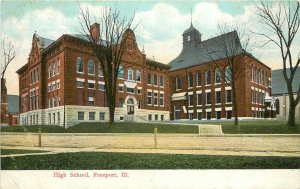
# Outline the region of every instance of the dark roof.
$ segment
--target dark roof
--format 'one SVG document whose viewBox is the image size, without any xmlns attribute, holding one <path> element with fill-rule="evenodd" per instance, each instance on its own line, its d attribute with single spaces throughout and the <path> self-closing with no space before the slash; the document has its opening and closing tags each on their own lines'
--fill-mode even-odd
<svg viewBox="0 0 300 189">
<path fill-rule="evenodd" d="M 28 66 L 28 63 L 26 63 L 26 64 L 17 70 L 16 73 L 20 74 L 24 71 L 27 70 Z"/>
<path fill-rule="evenodd" d="M 279 95 L 286 94 L 288 93 L 287 88 L 287 86 L 283 76 L 283 69 L 278 69 L 280 70 L 276 70 L 272 71 L 272 95 Z M 296 93 L 298 92 L 298 90 L 300 82 L 300 69 L 298 68 L 295 74 L 292 85 L 293 89 L 293 92 Z M 288 77 L 291 69 L 287 69 Z"/>
<path fill-rule="evenodd" d="M 7 95 L 7 102 L 8 112 L 11 113 L 19 113 L 19 96 L 15 95 Z"/>
<path fill-rule="evenodd" d="M 37 37 L 39 41 L 39 45 L 42 45 L 40 47 L 43 49 L 45 49 L 54 42 L 56 41 L 42 37 L 40 37 L 37 33 L 36 36 Z"/>
<path fill-rule="evenodd" d="M 210 39 L 203 41 L 199 41 L 195 43 L 184 45 L 182 50 L 178 57 L 177 57 L 168 64 L 171 68 L 170 72 L 171 71 L 177 70 L 197 65 L 218 60 L 223 59 L 230 56 L 235 56 L 240 54 L 244 52 L 240 43 L 238 35 L 236 31 L 233 31 Z"/>
<path fill-rule="evenodd" d="M 196 32 L 200 33 L 196 28 L 195 29 L 191 23 L 191 26 L 183 32 L 183 35 L 192 31 L 196 31 Z"/>
<path fill-rule="evenodd" d="M 146 59 L 146 63 L 149 64 L 150 64 L 160 67 L 168 69 L 170 68 L 170 66 L 166 64 L 155 61 L 154 60 Z"/>
</svg>

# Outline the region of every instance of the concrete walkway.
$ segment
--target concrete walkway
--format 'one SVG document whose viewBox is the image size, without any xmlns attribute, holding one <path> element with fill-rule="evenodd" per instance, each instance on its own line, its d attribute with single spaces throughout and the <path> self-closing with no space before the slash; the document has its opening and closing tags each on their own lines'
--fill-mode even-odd
<svg viewBox="0 0 300 189">
<path fill-rule="evenodd" d="M 1 149 L 8 149 L 46 150 L 50 152 L 44 153 L 16 154 L 10 155 L 4 155 L 1 157 L 12 157 L 28 155 L 55 154 L 69 152 L 115 152 L 138 153 L 157 153 L 180 154 L 222 155 L 257 156 L 271 156 L 300 157 L 300 135 L 297 134 L 293 135 L 233 135 L 209 136 L 200 136 L 196 134 L 158 134 L 157 138 L 158 142 L 157 149 L 154 149 L 154 139 L 153 134 L 120 133 L 42 133 L 42 147 L 38 147 L 38 137 L 37 133 L 16 133 L 8 132 L 6 133 L 1 133 Z"/>
</svg>

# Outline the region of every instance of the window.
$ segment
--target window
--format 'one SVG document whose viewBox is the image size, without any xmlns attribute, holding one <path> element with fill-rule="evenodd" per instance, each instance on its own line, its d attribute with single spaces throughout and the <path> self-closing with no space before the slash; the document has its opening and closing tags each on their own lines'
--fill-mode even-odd
<svg viewBox="0 0 300 189">
<path fill-rule="evenodd" d="M 158 93 L 156 92 L 154 92 L 154 105 L 158 105 Z"/>
<path fill-rule="evenodd" d="M 84 120 L 84 112 L 78 112 L 78 120 Z"/>
<path fill-rule="evenodd" d="M 157 87 L 158 83 L 158 78 L 156 74 L 154 76 L 154 85 L 156 85 Z"/>
<path fill-rule="evenodd" d="M 254 91 L 255 90 L 251 90 L 251 102 L 254 103 L 255 96 Z"/>
<path fill-rule="evenodd" d="M 52 76 L 55 76 L 56 64 L 56 62 L 53 62 L 52 67 Z"/>
<path fill-rule="evenodd" d="M 164 94 L 160 93 L 160 106 L 164 106 Z"/>
<path fill-rule="evenodd" d="M 232 79 L 232 75 L 231 70 L 229 66 L 227 66 L 225 70 L 225 79 L 226 83 L 231 83 Z"/>
<path fill-rule="evenodd" d="M 189 120 L 193 120 L 193 113 L 189 113 Z"/>
<path fill-rule="evenodd" d="M 105 112 L 100 112 L 99 115 L 99 120 L 105 120 Z"/>
<path fill-rule="evenodd" d="M 216 119 L 221 119 L 221 111 L 216 111 Z"/>
<path fill-rule="evenodd" d="M 124 77 L 124 70 L 122 65 L 120 65 L 118 71 L 118 77 L 119 79 L 123 79 Z"/>
<path fill-rule="evenodd" d="M 123 92 L 124 91 L 124 87 L 123 86 L 119 86 L 119 92 Z"/>
<path fill-rule="evenodd" d="M 231 90 L 226 90 L 226 103 L 231 103 L 232 101 L 232 97 Z"/>
<path fill-rule="evenodd" d="M 148 114 L 148 120 L 151 121 L 152 119 L 152 114 Z"/>
<path fill-rule="evenodd" d="M 158 121 L 158 116 L 159 115 L 155 114 L 155 121 Z"/>
<path fill-rule="evenodd" d="M 83 62 L 80 56 L 79 58 L 78 56 L 77 61 L 77 72 L 79 73 L 83 73 Z"/>
<path fill-rule="evenodd" d="M 51 123 L 51 113 L 48 113 L 48 118 L 49 120 L 48 121 L 50 125 Z M 31 121 L 31 120 L 30 119 L 30 121 Z"/>
<path fill-rule="evenodd" d="M 175 79 L 176 85 L 176 90 L 180 90 L 181 88 L 181 78 L 180 77 L 176 77 Z"/>
<path fill-rule="evenodd" d="M 55 88 L 60 89 L 60 81 L 57 81 L 56 85 L 58 86 Z"/>
<path fill-rule="evenodd" d="M 227 119 L 231 119 L 232 117 L 232 111 L 230 110 L 231 111 L 226 111 L 226 117 Z"/>
<path fill-rule="evenodd" d="M 181 109 L 180 105 L 174 105 L 174 119 L 176 120 L 177 119 L 181 119 Z"/>
<path fill-rule="evenodd" d="M 95 66 L 94 61 L 90 59 L 88 62 L 88 74 L 90 75 L 94 75 L 95 73 Z"/>
<path fill-rule="evenodd" d="M 127 91 L 127 93 L 134 93 L 134 88 L 126 87 Z"/>
<path fill-rule="evenodd" d="M 84 81 L 83 83 L 83 81 L 77 81 L 77 88 L 83 88 Z"/>
<path fill-rule="evenodd" d="M 90 97 L 92 96 L 88 97 L 88 105 L 90 106 L 94 106 L 94 97 Z"/>
<path fill-rule="evenodd" d="M 138 100 L 138 109 L 142 109 L 142 101 L 140 100 Z"/>
<path fill-rule="evenodd" d="M 89 120 L 95 120 L 95 112 L 89 112 Z"/>
<path fill-rule="evenodd" d="M 53 81 L 52 86 L 52 91 L 56 90 L 56 85 Z"/>
<path fill-rule="evenodd" d="M 137 82 L 141 82 L 141 73 L 138 69 L 136 72 L 136 80 Z"/>
<path fill-rule="evenodd" d="M 52 75 L 51 72 L 52 74 L 51 69 L 51 64 L 49 64 L 48 67 L 48 77 L 49 79 Z"/>
<path fill-rule="evenodd" d="M 250 76 L 252 82 L 253 80 L 254 73 L 253 66 L 254 65 L 251 65 L 251 69 Z"/>
<path fill-rule="evenodd" d="M 161 121 L 164 121 L 164 115 L 161 115 Z"/>
<path fill-rule="evenodd" d="M 205 75 L 206 81 L 206 85 L 210 85 L 211 83 L 211 71 L 210 70 L 206 70 Z"/>
<path fill-rule="evenodd" d="M 123 98 L 119 98 L 118 103 L 120 105 L 118 106 L 122 108 L 123 106 L 124 101 Z"/>
<path fill-rule="evenodd" d="M 216 91 L 216 103 L 219 104 L 221 103 L 221 91 Z"/>
<path fill-rule="evenodd" d="M 55 104 L 55 100 L 53 96 L 52 98 L 52 106 L 53 108 Z"/>
<path fill-rule="evenodd" d="M 193 106 L 193 95 L 188 95 L 189 106 Z"/>
<path fill-rule="evenodd" d="M 95 83 L 89 82 L 88 85 L 88 89 L 95 89 Z"/>
<path fill-rule="evenodd" d="M 138 94 L 141 94 L 142 93 L 142 89 L 140 88 L 138 88 L 137 91 Z"/>
<path fill-rule="evenodd" d="M 103 70 L 100 64 L 98 66 L 98 75 L 99 77 L 103 77 Z"/>
<path fill-rule="evenodd" d="M 57 100 L 57 106 L 60 106 L 60 97 L 58 95 Z"/>
<path fill-rule="evenodd" d="M 57 66 L 57 74 L 60 74 L 60 59 L 58 59 Z"/>
<path fill-rule="evenodd" d="M 206 94 L 206 104 L 209 105 L 211 104 L 211 93 L 209 92 L 207 93 Z"/>
<path fill-rule="evenodd" d="M 102 91 L 105 91 L 105 83 L 98 83 L 98 89 Z"/>
<path fill-rule="evenodd" d="M 202 120 L 202 112 L 198 112 L 198 120 Z"/>
<path fill-rule="evenodd" d="M 57 112 L 57 124 L 60 124 L 60 112 Z"/>
<path fill-rule="evenodd" d="M 36 73 L 36 82 L 38 82 L 39 78 L 39 70 L 37 68 Z"/>
<path fill-rule="evenodd" d="M 162 76 L 160 76 L 160 87 L 164 87 L 164 77 Z"/>
<path fill-rule="evenodd" d="M 188 79 L 188 85 L 189 89 L 191 87 L 193 87 L 193 75 L 190 73 L 189 72 Z"/>
<path fill-rule="evenodd" d="M 187 36 L 187 41 L 190 41 L 191 39 L 190 35 Z"/>
<path fill-rule="evenodd" d="M 147 92 L 147 103 L 148 105 L 152 105 L 152 92 Z"/>
<path fill-rule="evenodd" d="M 48 92 L 52 91 L 51 90 L 51 84 L 48 84 Z"/>
<path fill-rule="evenodd" d="M 151 85 L 152 84 L 151 81 L 151 74 L 149 72 L 147 75 L 147 84 Z"/>
<path fill-rule="evenodd" d="M 215 83 L 217 84 L 221 83 L 221 73 L 219 68 L 216 68 L 215 75 Z"/>
<path fill-rule="evenodd" d="M 207 120 L 211 120 L 211 112 L 206 112 L 206 116 Z"/>
<path fill-rule="evenodd" d="M 197 94 L 197 105 L 202 105 L 202 94 L 200 93 L 201 94 Z"/>
<path fill-rule="evenodd" d="M 197 74 L 197 86 L 201 86 L 202 84 L 201 85 L 202 81 L 201 74 L 200 70 Z"/>
<path fill-rule="evenodd" d="M 134 69 L 130 68 L 128 70 L 128 79 L 129 81 L 133 81 L 133 70 Z"/>
</svg>

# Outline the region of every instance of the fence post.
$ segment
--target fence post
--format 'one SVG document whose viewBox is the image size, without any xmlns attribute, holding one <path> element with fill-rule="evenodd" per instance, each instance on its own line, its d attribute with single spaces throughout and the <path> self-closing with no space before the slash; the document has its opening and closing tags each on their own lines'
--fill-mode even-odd
<svg viewBox="0 0 300 189">
<path fill-rule="evenodd" d="M 154 148 L 157 149 L 157 129 L 155 126 L 154 131 Z"/>
<path fill-rule="evenodd" d="M 38 146 L 41 147 L 42 146 L 41 135 L 41 128 L 39 128 L 38 131 Z"/>
</svg>

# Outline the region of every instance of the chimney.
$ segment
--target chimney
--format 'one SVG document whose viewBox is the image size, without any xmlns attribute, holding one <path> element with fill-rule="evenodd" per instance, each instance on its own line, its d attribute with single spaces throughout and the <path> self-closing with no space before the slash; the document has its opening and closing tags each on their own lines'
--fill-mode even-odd
<svg viewBox="0 0 300 189">
<path fill-rule="evenodd" d="M 90 30 L 93 37 L 93 40 L 94 38 L 97 42 L 99 40 L 100 36 L 100 28 L 98 23 L 94 23 L 94 24 L 90 26 Z"/>
</svg>

